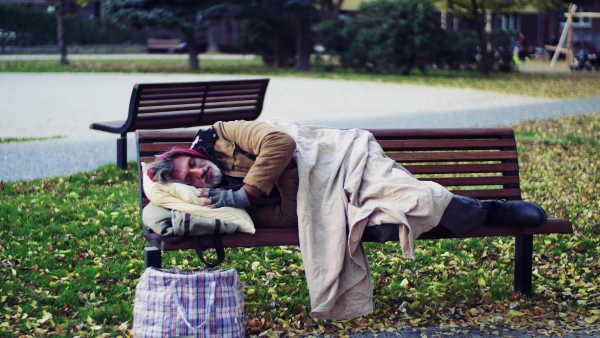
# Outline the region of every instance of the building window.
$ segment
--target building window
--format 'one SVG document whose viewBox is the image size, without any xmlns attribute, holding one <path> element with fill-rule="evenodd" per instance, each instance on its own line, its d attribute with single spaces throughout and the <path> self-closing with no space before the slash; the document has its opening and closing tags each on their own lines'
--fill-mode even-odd
<svg viewBox="0 0 600 338">
<path fill-rule="evenodd" d="M 580 17 L 574 16 L 573 19 L 573 27 L 576 27 L 587 28 L 591 27 L 592 19 L 591 17 Z M 577 8 L 577 13 L 586 12 L 590 12 L 591 8 L 584 6 L 582 6 Z M 561 25 L 564 25 L 566 22 L 566 18 L 565 16 L 562 23 L 561 21 Z"/>
</svg>

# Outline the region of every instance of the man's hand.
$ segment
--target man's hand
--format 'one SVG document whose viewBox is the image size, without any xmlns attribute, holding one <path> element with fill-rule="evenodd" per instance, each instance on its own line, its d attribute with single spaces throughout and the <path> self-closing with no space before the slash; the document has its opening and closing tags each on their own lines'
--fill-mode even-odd
<svg viewBox="0 0 600 338">
<path fill-rule="evenodd" d="M 200 197 L 206 197 L 207 199 L 199 205 L 204 206 L 209 206 L 215 208 L 225 207 L 244 208 L 250 206 L 250 201 L 247 194 L 243 188 L 236 190 L 223 190 L 219 189 L 199 188 L 197 196 Z"/>
</svg>

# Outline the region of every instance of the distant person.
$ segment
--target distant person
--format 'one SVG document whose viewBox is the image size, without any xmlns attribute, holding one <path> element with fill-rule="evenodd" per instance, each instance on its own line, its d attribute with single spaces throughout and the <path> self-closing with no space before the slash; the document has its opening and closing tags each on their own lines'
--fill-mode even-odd
<svg viewBox="0 0 600 338">
<path fill-rule="evenodd" d="M 527 40 L 525 36 L 521 31 L 519 35 L 517 42 L 518 53 L 518 57 L 520 61 L 524 62 L 526 58 L 529 54 L 529 45 Z"/>
</svg>

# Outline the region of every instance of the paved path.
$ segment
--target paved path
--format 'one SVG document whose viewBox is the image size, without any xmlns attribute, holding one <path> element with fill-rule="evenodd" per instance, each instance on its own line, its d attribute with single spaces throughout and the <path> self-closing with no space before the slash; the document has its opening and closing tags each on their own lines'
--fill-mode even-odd
<svg viewBox="0 0 600 338">
<path fill-rule="evenodd" d="M 11 181 L 63 175 L 94 169 L 106 163 L 114 163 L 116 158 L 116 135 L 88 129 L 93 121 L 120 120 L 126 117 L 131 90 L 135 83 L 190 81 L 242 78 L 237 76 L 178 74 L 138 74 L 0 73 L 0 137 L 45 137 L 60 136 L 64 138 L 51 140 L 0 144 L 0 181 Z M 552 100 L 464 89 L 439 88 L 397 84 L 312 79 L 272 78 L 267 92 L 265 104 L 260 120 L 267 120 L 273 117 L 283 117 L 305 124 L 317 124 L 339 127 L 387 128 L 402 127 L 459 127 L 503 125 L 527 119 L 556 117 L 564 115 L 599 112 L 600 98 L 577 100 Z M 134 134 L 130 134 L 128 156 L 129 160 L 135 160 Z"/>
</svg>

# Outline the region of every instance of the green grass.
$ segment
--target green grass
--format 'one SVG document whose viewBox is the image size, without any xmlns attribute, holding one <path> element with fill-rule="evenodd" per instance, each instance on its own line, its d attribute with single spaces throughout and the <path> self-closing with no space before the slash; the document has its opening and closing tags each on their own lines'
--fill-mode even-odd
<svg viewBox="0 0 600 338">
<path fill-rule="evenodd" d="M 597 193 L 600 189 L 599 166 L 600 150 L 594 141 L 600 138 L 600 114 L 519 123 L 514 127 L 518 135 L 527 135 L 528 139 L 518 139 L 523 194 L 526 199 L 537 202 L 547 209 L 549 214 L 571 219 L 575 229 L 574 235 L 556 235 L 534 236 L 534 296 L 526 297 L 512 292 L 514 239 L 504 237 L 480 239 L 416 241 L 416 260 L 404 260 L 398 243 L 366 243 L 375 289 L 375 312 L 362 318 L 345 321 L 322 321 L 309 318 L 310 303 L 299 250 L 295 247 L 229 249 L 223 267 L 238 269 L 244 286 L 246 325 L 249 334 L 284 331 L 296 334 L 347 334 L 355 332 L 426 325 L 478 327 L 504 326 L 529 329 L 538 334 L 582 333 L 597 330 L 600 323 L 600 290 L 597 286 L 600 270 L 600 200 Z M 138 223 L 139 212 L 137 174 L 134 170 L 123 171 L 110 164 L 94 171 L 63 177 L 0 184 L 0 337 L 51 335 L 61 337 L 126 336 L 130 334 L 135 286 L 144 266 L 142 254 L 144 245 Z M 164 253 L 164 266 L 176 265 L 189 270 L 202 265 L 193 251 Z"/>
<path fill-rule="evenodd" d="M 200 57 L 201 71 L 190 71 L 186 59 L 118 60 L 71 60 L 69 66 L 62 66 L 55 60 L 20 60 L 0 61 L 0 72 L 113 72 L 136 73 L 198 73 L 297 77 L 381 82 L 460 88 L 465 88 L 547 98 L 578 98 L 599 96 L 597 84 L 600 76 L 598 72 L 558 73 L 496 73 L 484 78 L 479 72 L 470 71 L 431 70 L 424 75 L 414 70 L 410 76 L 403 76 L 392 74 L 379 74 L 360 72 L 338 68 L 331 72 L 316 70 L 305 72 L 288 69 L 280 69 L 264 66 L 260 60 L 213 60 Z"/>
<path fill-rule="evenodd" d="M 53 136 L 51 137 L 30 138 L 5 137 L 0 137 L 0 144 L 5 143 L 19 142 L 34 141 L 39 141 L 53 139 L 57 139 L 64 138 L 64 136 Z"/>
</svg>

